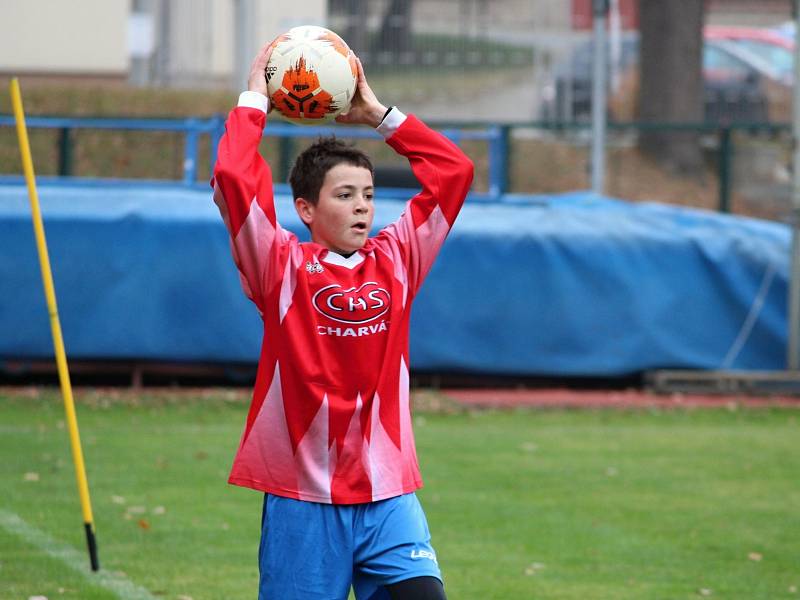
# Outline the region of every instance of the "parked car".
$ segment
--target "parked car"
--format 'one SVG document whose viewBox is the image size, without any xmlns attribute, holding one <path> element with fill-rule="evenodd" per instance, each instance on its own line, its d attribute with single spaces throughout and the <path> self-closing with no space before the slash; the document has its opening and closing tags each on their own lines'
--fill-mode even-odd
<svg viewBox="0 0 800 600">
<path fill-rule="evenodd" d="M 781 34 L 774 30 L 770 29 L 750 27 L 706 26 L 704 30 L 704 36 L 706 40 L 721 40 L 733 42 L 764 62 L 774 78 L 781 79 L 786 83 L 790 85 L 793 75 L 793 61 L 794 39 Z"/>
<path fill-rule="evenodd" d="M 768 121 L 787 121 L 791 120 L 792 102 L 792 87 L 794 67 L 794 39 L 785 36 L 771 29 L 748 27 L 735 27 L 707 26 L 704 33 L 707 40 L 712 39 L 731 44 L 743 50 L 747 55 L 744 59 L 755 65 L 763 76 L 761 81 L 768 108 Z"/>
<path fill-rule="evenodd" d="M 578 45 L 567 58 L 557 63 L 548 79 L 542 87 L 540 111 L 540 119 L 547 121 L 569 122 L 574 121 L 588 121 L 591 117 L 592 74 L 594 53 L 592 40 L 588 40 Z M 621 38 L 618 62 L 614 67 L 619 72 L 626 72 L 638 61 L 638 35 L 627 34 Z"/>
<path fill-rule="evenodd" d="M 740 43 L 713 31 L 705 37 L 703 49 L 704 117 L 709 122 L 751 122 L 786 119 L 791 109 L 791 89 L 787 82 L 778 77 L 774 68 L 766 61 Z M 576 48 L 570 56 L 556 66 L 550 79 L 543 88 L 540 118 L 550 121 L 588 121 L 591 117 L 593 42 L 588 40 Z M 615 87 L 613 78 L 609 77 L 609 117 L 618 121 L 634 120 L 637 115 L 639 34 L 625 34 L 621 40 Z"/>
<path fill-rule="evenodd" d="M 796 24 L 794 20 L 789 20 L 779 25 L 769 29 L 769 31 L 778 35 L 793 43 L 794 43 L 796 31 Z"/>
</svg>

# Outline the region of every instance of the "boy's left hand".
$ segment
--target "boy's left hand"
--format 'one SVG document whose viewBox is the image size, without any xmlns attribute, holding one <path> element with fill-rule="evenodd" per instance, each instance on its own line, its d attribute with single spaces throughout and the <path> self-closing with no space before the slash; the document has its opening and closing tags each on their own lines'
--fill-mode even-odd
<svg viewBox="0 0 800 600">
<path fill-rule="evenodd" d="M 368 125 L 374 128 L 378 126 L 386 113 L 387 107 L 380 103 L 367 82 L 360 59 L 356 57 L 358 76 L 356 90 L 349 111 L 339 116 L 335 119 L 337 123 L 346 124 L 363 124 Z"/>
</svg>

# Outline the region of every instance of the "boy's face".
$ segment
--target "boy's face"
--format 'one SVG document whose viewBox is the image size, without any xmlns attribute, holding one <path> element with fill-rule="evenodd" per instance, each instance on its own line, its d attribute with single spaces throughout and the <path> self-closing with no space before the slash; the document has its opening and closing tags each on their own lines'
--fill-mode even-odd
<svg viewBox="0 0 800 600">
<path fill-rule="evenodd" d="M 313 241 L 333 251 L 344 254 L 352 253 L 364 246 L 372 225 L 374 214 L 372 174 L 368 169 L 341 162 L 326 172 L 317 203 L 313 204 L 302 198 L 295 199 L 295 207 L 300 217 L 310 228 Z"/>
</svg>

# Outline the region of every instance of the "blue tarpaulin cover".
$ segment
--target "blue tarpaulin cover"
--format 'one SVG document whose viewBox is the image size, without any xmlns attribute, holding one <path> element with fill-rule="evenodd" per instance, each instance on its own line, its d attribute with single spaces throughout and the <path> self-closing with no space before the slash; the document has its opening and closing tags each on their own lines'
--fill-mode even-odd
<svg viewBox="0 0 800 600">
<path fill-rule="evenodd" d="M 656 368 L 693 368 L 782 369 L 785 361 L 790 232 L 786 225 L 654 203 L 629 203 L 584 192 L 556 196 L 516 197 L 505 203 L 467 203 L 416 301 L 412 317 L 411 364 L 414 369 L 520 375 L 616 376 Z M 168 187 L 42 185 L 39 190 L 66 349 L 71 359 L 256 362 L 263 332 L 255 307 L 244 297 L 231 256 L 227 233 L 209 192 Z M 0 186 L 0 359 L 52 358 L 53 351 L 26 190 L 20 185 Z M 286 196 L 276 200 L 280 223 L 305 239 L 309 237 Z M 380 200 L 376 207 L 376 229 L 396 219 L 405 201 Z"/>
</svg>

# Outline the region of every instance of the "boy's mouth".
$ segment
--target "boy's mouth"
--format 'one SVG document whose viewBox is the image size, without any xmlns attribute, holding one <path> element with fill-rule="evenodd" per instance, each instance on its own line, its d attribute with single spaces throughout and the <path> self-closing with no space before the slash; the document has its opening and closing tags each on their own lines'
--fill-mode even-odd
<svg viewBox="0 0 800 600">
<path fill-rule="evenodd" d="M 365 232 L 367 229 L 367 224 L 363 222 L 359 222 L 352 225 L 352 229 L 354 229 L 358 232 Z"/>
</svg>

